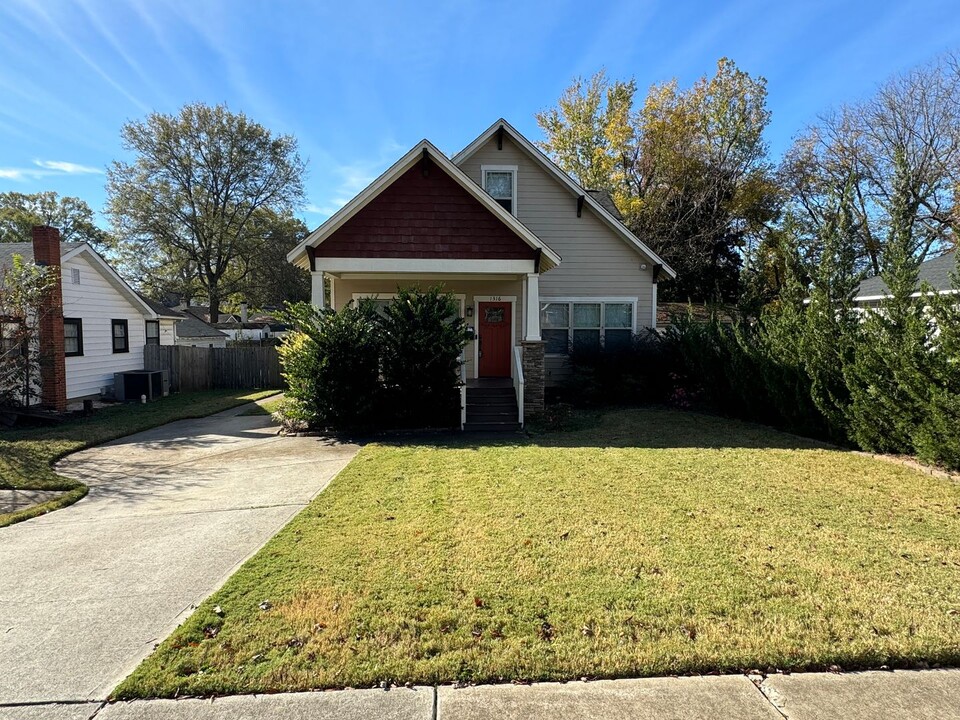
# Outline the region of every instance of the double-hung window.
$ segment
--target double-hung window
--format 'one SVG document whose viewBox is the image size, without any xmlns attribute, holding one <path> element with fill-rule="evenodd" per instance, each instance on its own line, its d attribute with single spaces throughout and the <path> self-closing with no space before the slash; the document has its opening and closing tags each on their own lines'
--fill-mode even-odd
<svg viewBox="0 0 960 720">
<path fill-rule="evenodd" d="M 13 357 L 25 354 L 27 342 L 26 338 L 25 325 L 23 321 L 14 317 L 5 317 L 0 319 L 0 353 L 5 357 Z"/>
<path fill-rule="evenodd" d="M 112 345 L 114 353 L 124 353 L 129 352 L 128 321 L 125 319 L 115 319 L 111 321 L 112 331 Z"/>
<path fill-rule="evenodd" d="M 582 301 L 566 300 L 553 300 L 541 303 L 541 335 L 545 343 L 545 353 L 552 355 L 567 354 L 572 351 L 577 352 L 615 351 L 628 348 L 632 339 L 635 300 L 591 299 Z"/>
<path fill-rule="evenodd" d="M 153 320 L 145 320 L 146 340 L 146 345 L 159 345 L 160 343 L 159 321 Z"/>
<path fill-rule="evenodd" d="M 517 185 L 517 166 L 484 165 L 481 169 L 483 187 L 489 195 L 509 212 L 516 215 Z"/>
<path fill-rule="evenodd" d="M 67 357 L 83 355 L 83 343 L 82 320 L 78 318 L 64 318 L 64 353 Z"/>
</svg>

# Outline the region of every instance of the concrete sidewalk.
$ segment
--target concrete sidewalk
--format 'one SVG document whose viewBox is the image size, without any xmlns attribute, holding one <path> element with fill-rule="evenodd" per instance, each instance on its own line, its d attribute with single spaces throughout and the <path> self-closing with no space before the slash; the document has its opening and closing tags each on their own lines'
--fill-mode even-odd
<svg viewBox="0 0 960 720">
<path fill-rule="evenodd" d="M 213 700 L 168 700 L 9 707 L 0 707 L 0 720 L 164 720 L 534 720 L 931 720 L 957 720 L 960 716 L 960 670 L 933 670 L 835 674 L 815 673 L 753 678 L 741 675 L 536 684 L 529 686 L 501 685 L 455 689 L 449 686 L 327 692 L 225 697 Z"/>
<path fill-rule="evenodd" d="M 90 494 L 74 506 L 0 530 L 0 705 L 62 703 L 51 717 L 88 717 L 92 711 L 82 701 L 95 701 L 94 709 L 137 664 L 236 569 L 305 506 L 355 454 L 357 447 L 312 438 L 280 437 L 266 416 L 238 416 L 245 407 L 201 419 L 180 421 L 71 455 L 56 466 L 59 472 L 89 484 Z M 0 717 L 45 717 L 44 710 L 25 707 L 0 710 Z"/>
</svg>

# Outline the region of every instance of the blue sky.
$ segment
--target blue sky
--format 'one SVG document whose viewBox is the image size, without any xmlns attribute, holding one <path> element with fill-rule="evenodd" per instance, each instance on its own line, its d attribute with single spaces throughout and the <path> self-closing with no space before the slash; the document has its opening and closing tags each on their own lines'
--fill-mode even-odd
<svg viewBox="0 0 960 720">
<path fill-rule="evenodd" d="M 501 115 L 530 137 L 540 139 L 533 113 L 551 106 L 573 77 L 605 67 L 612 78 L 636 77 L 642 95 L 648 85 L 675 77 L 685 86 L 714 69 L 717 58 L 728 55 L 745 71 L 768 78 L 772 122 L 767 135 L 775 158 L 789 145 L 791 137 L 831 106 L 867 95 L 886 77 L 960 45 L 956 0 L 908 2 L 601 1 L 454 0 L 434 3 L 343 1 L 319 3 L 192 0 L 186 2 L 158 0 L 2 0 L 0 10 L 0 191 L 54 191 L 83 198 L 98 212 L 104 204 L 104 167 L 124 155 L 119 139 L 121 124 L 154 110 L 171 114 L 186 102 L 226 103 L 275 131 L 295 134 L 309 163 L 308 204 L 301 215 L 312 229 L 424 136 L 449 153 L 459 150 Z"/>
</svg>

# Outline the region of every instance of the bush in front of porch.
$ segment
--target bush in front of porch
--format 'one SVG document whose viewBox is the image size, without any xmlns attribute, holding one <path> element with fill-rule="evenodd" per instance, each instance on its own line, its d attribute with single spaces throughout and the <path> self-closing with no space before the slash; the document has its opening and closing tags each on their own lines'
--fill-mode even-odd
<svg viewBox="0 0 960 720">
<path fill-rule="evenodd" d="M 424 427 L 452 427 L 459 422 L 459 393 L 461 353 L 470 337 L 454 297 L 436 286 L 425 290 L 399 288 L 395 299 L 380 309 L 372 299 L 346 305 L 339 311 L 320 309 L 305 303 L 289 306 L 285 319 L 294 327 L 279 350 L 288 387 L 283 412 L 285 423 L 292 428 L 357 432 Z"/>
</svg>

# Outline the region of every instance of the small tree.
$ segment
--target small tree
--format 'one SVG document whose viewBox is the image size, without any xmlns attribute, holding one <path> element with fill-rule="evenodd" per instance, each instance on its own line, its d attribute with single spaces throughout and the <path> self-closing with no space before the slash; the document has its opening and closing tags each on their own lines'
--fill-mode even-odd
<svg viewBox="0 0 960 720">
<path fill-rule="evenodd" d="M 911 188 L 905 163 L 901 159 L 897 164 L 897 178 L 883 277 L 891 296 L 878 308 L 869 312 L 856 329 L 856 351 L 844 374 L 851 398 L 848 413 L 851 436 L 861 447 L 879 452 L 910 453 L 914 451 L 912 433 L 922 422 L 924 411 L 918 388 L 928 382 L 920 374 L 925 363 L 931 331 L 927 315 L 920 300 L 912 296 L 917 287 L 919 262 L 913 254 L 915 222 L 918 202 Z"/>
<path fill-rule="evenodd" d="M 812 287 L 803 336 L 803 362 L 810 379 L 810 393 L 814 403 L 826 420 L 831 439 L 842 442 L 847 440 L 847 415 L 851 399 L 843 371 L 854 361 L 856 347 L 855 343 L 860 320 L 852 302 L 864 274 L 856 271 L 858 234 L 852 208 L 852 182 L 847 185 L 831 217 L 822 228 L 820 242 L 821 250 L 819 262 L 811 269 Z"/>
<path fill-rule="evenodd" d="M 923 420 L 913 433 L 913 443 L 920 458 L 928 462 L 941 463 L 953 468 L 960 468 L 960 305 L 957 298 L 960 293 L 960 275 L 955 274 L 952 278 L 952 288 L 956 294 L 938 294 L 928 287 L 921 289 L 928 301 L 928 308 L 934 331 L 925 356 L 923 395 L 921 399 L 925 409 Z"/>
<path fill-rule="evenodd" d="M 0 405 L 11 407 L 28 407 L 39 393 L 39 366 L 44 349 L 39 345 L 39 325 L 49 311 L 47 301 L 60 279 L 55 270 L 26 261 L 19 255 L 14 255 L 11 264 L 2 268 L 0 276 Z"/>
<path fill-rule="evenodd" d="M 383 348 L 382 372 L 387 391 L 390 412 L 401 426 L 427 426 L 438 423 L 455 424 L 459 408 L 459 398 L 456 389 L 460 381 L 461 352 L 470 338 L 466 325 L 459 315 L 457 301 L 437 286 L 422 292 L 417 289 L 400 289 L 395 300 L 387 306 L 381 323 Z"/>
</svg>

